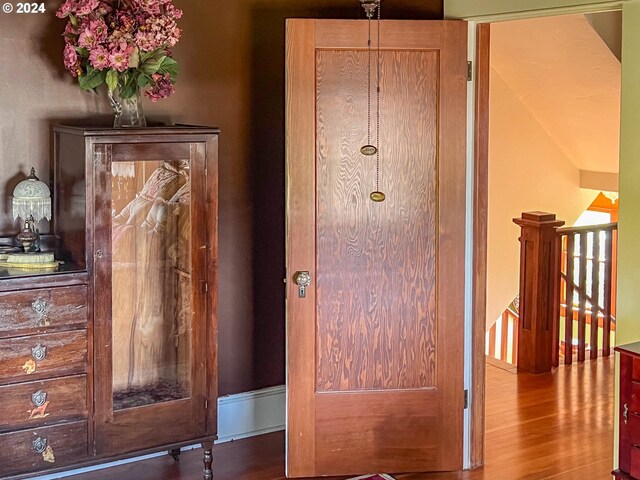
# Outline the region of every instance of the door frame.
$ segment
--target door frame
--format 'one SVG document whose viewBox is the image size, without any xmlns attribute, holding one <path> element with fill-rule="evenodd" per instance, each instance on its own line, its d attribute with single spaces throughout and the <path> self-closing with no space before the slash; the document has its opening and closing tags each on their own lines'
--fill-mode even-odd
<svg viewBox="0 0 640 480">
<path fill-rule="evenodd" d="M 484 463 L 486 362 L 485 357 L 486 316 L 488 197 L 488 166 L 490 39 L 490 23 L 552 16 L 622 11 L 624 1 L 617 1 L 487 14 L 460 18 L 468 22 L 468 61 L 473 62 L 473 74 L 468 86 L 467 117 L 467 180 L 466 185 L 467 213 L 466 217 L 465 292 L 465 388 L 468 392 L 469 407 L 464 414 L 464 442 L 463 459 L 464 469 L 480 468 Z M 617 416 L 617 401 L 615 408 Z"/>
</svg>

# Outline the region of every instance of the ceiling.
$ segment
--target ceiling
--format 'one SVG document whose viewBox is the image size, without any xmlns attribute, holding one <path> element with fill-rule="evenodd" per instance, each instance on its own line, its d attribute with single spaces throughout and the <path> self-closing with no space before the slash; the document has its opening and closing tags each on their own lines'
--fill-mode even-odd
<svg viewBox="0 0 640 480">
<path fill-rule="evenodd" d="M 570 15 L 495 23 L 491 24 L 491 66 L 509 87 L 552 139 L 579 170 L 589 172 L 618 173 L 621 67 L 620 61 L 612 51 L 619 48 L 620 33 L 616 17 L 600 18 L 596 15 Z"/>
</svg>

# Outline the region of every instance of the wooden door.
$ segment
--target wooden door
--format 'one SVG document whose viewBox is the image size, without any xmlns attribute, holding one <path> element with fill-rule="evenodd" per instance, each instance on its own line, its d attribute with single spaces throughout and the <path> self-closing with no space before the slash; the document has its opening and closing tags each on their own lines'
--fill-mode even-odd
<svg viewBox="0 0 640 480">
<path fill-rule="evenodd" d="M 207 399 L 208 315 L 207 302 L 209 219 L 203 213 L 206 207 L 209 184 L 206 169 L 208 143 L 205 138 L 149 137 L 130 137 L 129 144 L 110 137 L 92 146 L 95 159 L 95 254 L 94 263 L 96 351 L 96 450 L 98 455 L 113 455 L 198 439 L 215 430 L 208 424 Z"/>
<path fill-rule="evenodd" d="M 368 196 L 375 188 L 376 158 L 362 156 L 359 148 L 367 142 L 367 49 L 368 28 L 367 21 L 289 20 L 287 24 L 287 376 L 288 394 L 287 473 L 288 477 L 454 470 L 462 468 L 464 390 L 463 379 L 466 83 L 466 23 L 449 21 L 381 21 L 380 188 L 387 196 L 383 203 L 373 203 Z M 372 125 L 376 124 L 376 22 L 372 23 Z M 294 279 L 298 271 L 309 271 L 312 280 L 302 299 Z"/>
</svg>

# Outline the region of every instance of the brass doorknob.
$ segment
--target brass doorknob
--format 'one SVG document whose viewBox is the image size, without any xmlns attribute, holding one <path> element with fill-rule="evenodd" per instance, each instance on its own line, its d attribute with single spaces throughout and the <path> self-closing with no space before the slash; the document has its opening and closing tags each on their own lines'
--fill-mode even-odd
<svg viewBox="0 0 640 480">
<path fill-rule="evenodd" d="M 306 297 L 306 289 L 311 283 L 311 277 L 309 271 L 297 271 L 294 276 L 294 280 L 298 286 L 298 291 L 300 299 Z"/>
<path fill-rule="evenodd" d="M 307 271 L 299 271 L 294 274 L 294 279 L 296 283 L 299 287 L 308 287 L 311 283 L 311 277 L 309 272 Z"/>
</svg>

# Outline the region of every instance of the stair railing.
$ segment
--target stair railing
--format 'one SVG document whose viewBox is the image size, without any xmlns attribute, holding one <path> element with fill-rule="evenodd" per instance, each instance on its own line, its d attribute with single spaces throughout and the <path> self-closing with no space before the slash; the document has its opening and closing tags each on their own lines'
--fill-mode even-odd
<svg viewBox="0 0 640 480">
<path fill-rule="evenodd" d="M 519 333 L 518 338 L 518 369 L 534 373 L 546 372 L 559 365 L 561 356 L 564 363 L 569 364 L 575 360 L 581 362 L 588 357 L 595 360 L 599 355 L 609 356 L 611 352 L 611 335 L 615 328 L 615 313 L 617 230 L 617 223 L 580 227 L 562 227 L 565 222 L 557 220 L 555 215 L 544 212 L 524 212 L 521 218 L 513 219 L 521 228 Z"/>
<path fill-rule="evenodd" d="M 578 362 L 584 361 L 587 356 L 591 359 L 611 355 L 611 332 L 615 330 L 615 312 L 613 267 L 617 241 L 617 223 L 579 227 L 557 228 L 557 234 L 561 237 L 562 253 L 560 280 L 561 289 L 559 326 L 561 331 L 559 348 L 566 364 L 571 364 L 575 357 Z"/>
</svg>

